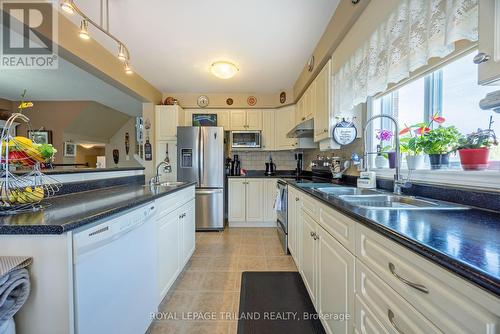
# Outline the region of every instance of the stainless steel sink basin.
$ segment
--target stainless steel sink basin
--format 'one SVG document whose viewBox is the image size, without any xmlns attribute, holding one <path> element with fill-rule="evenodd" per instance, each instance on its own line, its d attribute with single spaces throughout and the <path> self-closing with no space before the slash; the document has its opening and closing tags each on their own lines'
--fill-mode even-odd
<svg viewBox="0 0 500 334">
<path fill-rule="evenodd" d="M 351 187 L 341 187 L 343 186 L 336 187 L 332 186 L 334 187 L 325 187 L 315 188 L 315 190 L 325 194 L 334 196 L 349 195 L 365 195 L 378 194 L 378 192 L 372 190 L 362 189 Z"/>
<path fill-rule="evenodd" d="M 330 187 L 341 187 L 330 183 L 318 183 L 310 182 L 307 182 L 303 183 L 296 183 L 296 186 L 300 188 L 313 188 Z"/>
<path fill-rule="evenodd" d="M 465 209 L 465 207 L 444 202 L 420 199 L 409 196 L 403 196 L 388 194 L 378 194 L 374 195 L 341 195 L 339 198 L 352 205 L 363 208 L 372 210 L 381 209 L 386 210 L 390 209 L 395 210 L 440 210 Z"/>
</svg>

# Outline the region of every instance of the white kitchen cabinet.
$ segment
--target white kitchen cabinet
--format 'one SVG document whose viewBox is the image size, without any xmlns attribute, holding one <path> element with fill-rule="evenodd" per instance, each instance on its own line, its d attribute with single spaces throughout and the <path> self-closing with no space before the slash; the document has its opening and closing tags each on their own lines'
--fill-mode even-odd
<svg viewBox="0 0 500 334">
<path fill-rule="evenodd" d="M 229 130 L 230 128 L 230 117 L 229 110 L 219 110 L 215 113 L 217 113 L 217 126 L 222 127 L 223 127 L 225 131 Z"/>
<path fill-rule="evenodd" d="M 298 214 L 300 210 L 300 201 L 299 192 L 292 187 L 288 187 L 288 200 L 287 204 L 288 224 L 288 248 L 297 265 L 299 269 L 298 258 L 299 254 L 298 241 Z"/>
<path fill-rule="evenodd" d="M 354 332 L 357 334 L 383 334 L 388 332 L 384 326 L 379 322 L 371 309 L 362 302 L 359 296 L 355 296 L 355 312 L 354 316 L 355 326 Z"/>
<path fill-rule="evenodd" d="M 264 221 L 276 221 L 277 219 L 276 211 L 274 206 L 277 192 L 277 179 L 273 178 L 268 179 L 263 179 L 264 184 L 263 189 L 264 187 L 263 218 Z"/>
<path fill-rule="evenodd" d="M 156 105 L 155 108 L 155 131 L 156 141 L 176 140 L 177 134 L 177 126 L 185 124 L 184 115 L 184 110 L 178 105 Z"/>
<path fill-rule="evenodd" d="M 179 274 L 181 270 L 181 256 L 180 252 L 182 244 L 181 241 L 182 233 L 177 211 L 174 211 L 164 216 L 159 217 L 155 220 L 158 227 L 158 272 L 159 296 L 159 302 L 163 299 Z"/>
<path fill-rule="evenodd" d="M 228 218 L 229 222 L 246 222 L 246 178 L 230 178 L 228 181 Z"/>
<path fill-rule="evenodd" d="M 317 223 L 308 215 L 304 213 L 302 222 L 301 257 L 301 266 L 300 271 L 306 287 L 313 303 L 317 308 L 317 252 L 318 250 L 316 236 L 317 238 Z"/>
<path fill-rule="evenodd" d="M 246 121 L 246 116 L 247 112 L 244 110 L 231 110 L 230 113 L 230 130 L 246 130 L 247 120 Z"/>
<path fill-rule="evenodd" d="M 305 119 L 304 115 L 305 113 L 305 95 L 304 93 L 298 101 L 297 100 L 295 111 L 295 123 L 294 125 L 298 124 L 304 121 Z"/>
<path fill-rule="evenodd" d="M 276 109 L 266 109 L 262 111 L 262 149 L 266 151 L 271 151 L 275 150 L 276 142 L 276 133 L 275 129 L 276 125 L 275 123 Z"/>
<path fill-rule="evenodd" d="M 315 99 L 316 91 L 316 81 L 313 81 L 307 89 L 305 93 L 305 98 L 303 114 L 303 121 L 308 120 L 314 117 L 316 105 Z"/>
<path fill-rule="evenodd" d="M 251 222 L 259 222 L 263 221 L 264 215 L 263 211 L 264 203 L 264 180 L 260 179 L 254 179 L 246 178 L 246 221 Z"/>
<path fill-rule="evenodd" d="M 158 302 L 160 303 L 166 295 L 174 282 L 192 255 L 195 249 L 195 196 L 194 186 L 159 199 L 155 201 L 156 207 L 155 222 L 157 226 L 158 260 L 158 291 L 159 297 Z"/>
<path fill-rule="evenodd" d="M 276 119 L 276 150 L 287 150 L 294 149 L 294 145 L 296 144 L 297 140 L 296 138 L 288 138 L 287 134 L 295 125 L 295 108 L 294 105 L 276 109 Z"/>
<path fill-rule="evenodd" d="M 318 294 L 317 311 L 321 314 L 354 314 L 354 281 L 355 257 L 333 237 L 321 227 L 317 227 L 318 257 L 318 265 L 317 270 L 318 274 L 317 287 Z M 349 319 L 344 321 L 340 321 L 333 319 L 324 319 L 323 322 L 328 333 L 351 333 L 353 326 L 353 320 Z"/>
<path fill-rule="evenodd" d="M 250 109 L 246 110 L 230 110 L 230 130 L 262 130 L 262 111 L 255 109 Z"/>
<path fill-rule="evenodd" d="M 195 201 L 194 199 L 189 202 L 180 208 L 179 213 L 179 219 L 182 231 L 182 240 L 181 265 L 182 267 L 187 263 L 194 252 L 195 248 Z"/>
<path fill-rule="evenodd" d="M 231 226 L 275 226 L 276 222 L 276 214 L 274 208 L 274 202 L 276 191 L 276 179 L 260 178 L 230 178 L 228 182 L 228 219 Z"/>
<path fill-rule="evenodd" d="M 495 84 L 500 84 L 497 80 L 500 80 L 500 0 L 481 0 L 479 3 L 479 52 L 490 58 L 484 61 L 479 64 L 478 81 L 481 84 L 489 84 L 495 82 Z"/>
<path fill-rule="evenodd" d="M 332 130 L 330 122 L 331 90 L 330 92 L 331 87 L 330 83 L 331 77 L 331 59 L 328 62 L 320 72 L 315 80 L 316 84 L 314 98 L 315 103 L 314 126 L 314 141 L 317 142 L 328 137 Z"/>
<path fill-rule="evenodd" d="M 156 141 L 156 153 L 154 156 L 154 163 L 156 167 L 161 161 L 164 161 L 167 155 L 167 149 L 168 151 L 168 155 L 171 166 L 171 172 L 166 172 L 164 168 L 160 168 L 159 173 L 161 181 L 177 181 L 177 140 L 171 140 L 167 141 Z"/>
</svg>

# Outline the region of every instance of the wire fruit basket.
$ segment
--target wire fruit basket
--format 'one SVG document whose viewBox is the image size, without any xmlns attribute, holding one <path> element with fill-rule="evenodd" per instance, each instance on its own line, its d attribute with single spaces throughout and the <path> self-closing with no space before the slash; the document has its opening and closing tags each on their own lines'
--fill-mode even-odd
<svg viewBox="0 0 500 334">
<path fill-rule="evenodd" d="M 20 213 L 37 211 L 43 208 L 42 200 L 55 195 L 59 191 L 61 184 L 53 178 L 41 172 L 41 165 L 52 159 L 54 153 L 56 152 L 50 144 L 38 144 L 29 138 L 18 136 L 13 136 L 13 125 L 15 121 L 26 123 L 29 129 L 31 128 L 28 117 L 20 113 L 14 113 L 6 122 L 1 134 L 1 160 L 0 183 L 0 215 L 7 215 Z M 13 167 L 22 167 L 31 169 L 26 173 L 22 174 L 15 172 Z"/>
</svg>

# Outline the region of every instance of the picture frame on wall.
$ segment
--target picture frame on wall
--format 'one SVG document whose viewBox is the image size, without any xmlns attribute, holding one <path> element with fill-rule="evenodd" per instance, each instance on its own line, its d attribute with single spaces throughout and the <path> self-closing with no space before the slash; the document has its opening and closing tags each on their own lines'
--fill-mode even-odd
<svg viewBox="0 0 500 334">
<path fill-rule="evenodd" d="M 28 138 L 38 144 L 53 144 L 52 139 L 52 131 L 50 130 L 28 130 Z"/>
<path fill-rule="evenodd" d="M 71 142 L 64 142 L 64 156 L 67 157 L 75 157 L 76 155 L 76 144 Z"/>
</svg>

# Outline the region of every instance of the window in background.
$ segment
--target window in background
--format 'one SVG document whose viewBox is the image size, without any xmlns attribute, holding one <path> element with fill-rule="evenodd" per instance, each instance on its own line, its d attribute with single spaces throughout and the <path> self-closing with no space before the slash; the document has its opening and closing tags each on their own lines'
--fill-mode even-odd
<svg viewBox="0 0 500 334">
<path fill-rule="evenodd" d="M 479 102 L 489 92 L 500 89 L 498 86 L 481 86 L 477 84 L 477 67 L 472 60 L 475 53 L 470 53 L 450 63 L 426 76 L 413 81 L 392 92 L 373 100 L 372 109 L 372 115 L 383 114 L 392 115 L 396 117 L 401 128 L 421 122 L 426 122 L 435 114 L 445 117 L 446 121 L 443 126 L 455 125 L 463 134 L 471 133 L 479 128 L 483 129 L 488 127 L 490 116 L 493 116 L 493 128 L 497 135 L 500 135 L 500 115 L 490 111 L 484 111 L 479 108 Z M 373 131 L 382 128 L 391 129 L 388 120 L 378 121 L 377 119 L 371 129 L 372 152 L 376 150 L 377 142 Z M 491 169 L 500 170 L 500 147 L 493 147 L 490 153 Z M 452 158 L 452 167 L 460 168 L 458 155 Z"/>
</svg>

